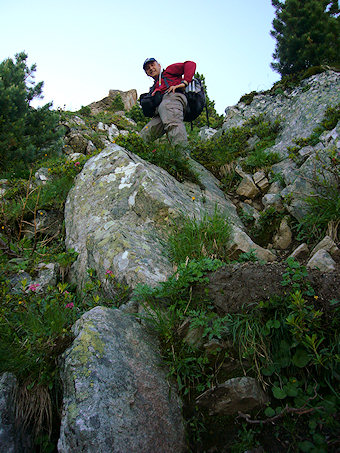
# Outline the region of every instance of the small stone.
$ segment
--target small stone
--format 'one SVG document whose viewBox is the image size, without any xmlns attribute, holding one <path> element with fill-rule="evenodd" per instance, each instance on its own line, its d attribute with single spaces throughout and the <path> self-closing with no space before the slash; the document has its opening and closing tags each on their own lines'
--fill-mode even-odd
<svg viewBox="0 0 340 453">
<path fill-rule="evenodd" d="M 304 259 L 308 257 L 309 251 L 308 245 L 306 243 L 302 243 L 291 253 L 290 257 L 297 259 Z"/>
<path fill-rule="evenodd" d="M 81 157 L 84 157 L 84 154 L 80 153 L 73 153 L 69 155 L 67 159 L 69 161 L 73 161 L 71 162 L 79 161 L 77 160 Z"/>
<path fill-rule="evenodd" d="M 339 249 L 331 238 L 331 237 L 327 235 L 315 246 L 311 253 L 311 257 L 321 249 L 323 249 L 327 251 L 333 258 L 339 257 L 340 253 Z"/>
<path fill-rule="evenodd" d="M 283 219 L 280 224 L 279 230 L 275 235 L 273 239 L 273 247 L 277 249 L 286 250 L 290 245 L 292 241 L 292 233 L 287 221 L 287 219 Z"/>
<path fill-rule="evenodd" d="M 245 175 L 241 182 L 236 191 L 237 194 L 244 197 L 252 199 L 256 197 L 259 193 L 259 190 L 254 183 L 250 175 Z"/>
<path fill-rule="evenodd" d="M 266 178 L 266 176 L 264 172 L 263 171 L 260 171 L 256 172 L 253 176 L 253 180 L 256 185 L 258 185 L 258 183 L 262 180 Z"/>
<path fill-rule="evenodd" d="M 272 206 L 276 208 L 278 211 L 282 211 L 284 208 L 282 202 L 281 196 L 278 192 L 277 194 L 272 193 L 268 193 L 262 197 L 262 202 L 265 208 Z"/>
<path fill-rule="evenodd" d="M 335 271 L 336 267 L 335 268 L 336 264 L 329 253 L 325 250 L 321 249 L 316 252 L 308 262 L 306 267 L 313 269 L 318 269 L 322 272 L 330 272 Z"/>
<path fill-rule="evenodd" d="M 265 405 L 269 400 L 268 396 L 263 390 L 258 382 L 254 378 L 248 377 L 236 377 L 225 382 L 213 388 L 208 390 L 197 398 L 196 402 L 199 406 L 208 408 L 209 412 L 209 415 L 231 415 L 236 414 L 240 411 L 247 413 L 253 409 Z"/>
</svg>

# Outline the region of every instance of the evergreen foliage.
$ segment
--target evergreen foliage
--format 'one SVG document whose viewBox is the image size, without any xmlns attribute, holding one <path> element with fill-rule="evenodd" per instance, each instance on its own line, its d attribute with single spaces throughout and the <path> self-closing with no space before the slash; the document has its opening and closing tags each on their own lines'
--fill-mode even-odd
<svg viewBox="0 0 340 453">
<path fill-rule="evenodd" d="M 294 74 L 314 66 L 325 65 L 335 65 L 339 63 L 340 59 L 339 9 L 338 2 L 326 0 L 304 0 L 303 2 L 298 0 L 272 0 L 272 4 L 276 10 L 276 16 L 273 22 L 273 29 L 270 34 L 277 40 L 275 51 L 273 55 L 274 61 L 271 65 L 274 70 L 278 72 L 283 76 Z"/>
<path fill-rule="evenodd" d="M 217 128 L 221 127 L 223 122 L 223 115 L 218 114 L 215 108 L 215 101 L 210 100 L 207 92 L 207 88 L 204 75 L 196 72 L 194 77 L 200 79 L 203 84 L 206 97 L 206 102 L 208 111 L 209 121 L 210 127 Z M 193 123 L 196 126 L 200 128 L 207 125 L 206 111 L 205 107 L 203 111 L 199 116 Z"/>
<path fill-rule="evenodd" d="M 10 57 L 0 63 L 0 164 L 2 168 L 20 176 L 28 172 L 28 165 L 36 160 L 42 152 L 46 153 L 46 149 L 55 143 L 62 133 L 62 129 L 57 130 L 59 115 L 55 112 L 50 111 L 51 104 L 47 104 L 40 108 L 35 109 L 29 105 L 34 98 L 42 98 L 43 82 L 35 83 L 34 78 L 35 64 L 30 67 L 26 65 L 27 55 L 23 52 L 15 55 L 15 62 Z"/>
</svg>

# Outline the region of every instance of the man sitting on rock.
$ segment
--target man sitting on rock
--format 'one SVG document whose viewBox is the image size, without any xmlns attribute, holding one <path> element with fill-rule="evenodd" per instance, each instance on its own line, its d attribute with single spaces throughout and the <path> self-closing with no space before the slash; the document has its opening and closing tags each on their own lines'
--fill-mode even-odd
<svg viewBox="0 0 340 453">
<path fill-rule="evenodd" d="M 187 85 L 191 82 L 196 70 L 196 63 L 189 61 L 172 64 L 162 71 L 161 65 L 153 58 L 147 58 L 143 64 L 143 68 L 147 75 L 154 79 L 154 83 L 150 90 L 153 97 L 158 92 L 163 95 L 161 103 L 157 106 L 155 115 L 143 129 L 140 133 L 141 137 L 148 142 L 156 139 L 166 133 L 169 140 L 172 145 L 180 145 L 187 153 L 187 135 L 184 123 L 184 115 L 187 104 L 187 100 L 184 92 Z"/>
</svg>

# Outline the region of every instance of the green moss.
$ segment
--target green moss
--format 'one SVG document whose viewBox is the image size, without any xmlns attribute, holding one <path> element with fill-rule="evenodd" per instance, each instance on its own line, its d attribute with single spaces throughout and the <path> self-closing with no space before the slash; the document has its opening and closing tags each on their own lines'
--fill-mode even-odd
<svg viewBox="0 0 340 453">
<path fill-rule="evenodd" d="M 105 347 L 104 343 L 100 337 L 99 333 L 93 329 L 91 325 L 84 325 L 83 327 L 81 336 L 76 340 L 73 348 L 73 352 L 78 360 L 82 365 L 86 365 L 93 354 L 94 351 L 98 357 L 102 357 L 104 352 Z"/>
</svg>

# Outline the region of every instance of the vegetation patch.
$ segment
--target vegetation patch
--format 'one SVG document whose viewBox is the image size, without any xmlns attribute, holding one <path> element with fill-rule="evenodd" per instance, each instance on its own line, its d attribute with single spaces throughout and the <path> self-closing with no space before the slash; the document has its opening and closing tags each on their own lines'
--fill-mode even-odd
<svg viewBox="0 0 340 453">
<path fill-rule="evenodd" d="M 280 119 L 276 119 L 273 123 L 263 115 L 259 115 L 250 119 L 241 127 L 227 129 L 221 136 L 209 140 L 205 142 L 198 140 L 192 140 L 190 144 L 193 158 L 202 164 L 220 180 L 226 189 L 231 189 L 231 181 L 238 182 L 238 178 L 235 176 L 233 163 L 239 158 L 248 156 L 245 161 L 245 167 L 253 170 L 269 166 L 278 161 L 278 155 L 274 153 L 266 153 L 265 150 L 275 144 L 275 140 L 280 130 Z M 259 140 L 252 152 L 248 140 L 256 136 Z"/>
<path fill-rule="evenodd" d="M 207 257 L 214 259 L 219 259 L 226 262 L 228 255 L 228 244 L 231 232 L 231 228 L 227 220 L 226 216 L 216 208 L 212 214 L 204 213 L 200 219 L 185 217 L 181 217 L 173 222 L 170 234 L 167 241 L 168 245 L 170 259 L 177 264 L 184 262 L 189 258 L 198 260 Z"/>
<path fill-rule="evenodd" d="M 186 180 L 191 181 L 197 184 L 200 184 L 199 177 L 192 169 L 189 162 L 189 159 L 185 156 L 181 147 L 177 147 L 164 143 L 155 143 L 147 144 L 137 133 L 131 133 L 127 136 L 120 136 L 114 141 L 119 145 L 128 150 L 136 154 L 145 160 L 166 170 L 171 176 L 175 177 L 178 181 L 182 182 Z"/>
</svg>

